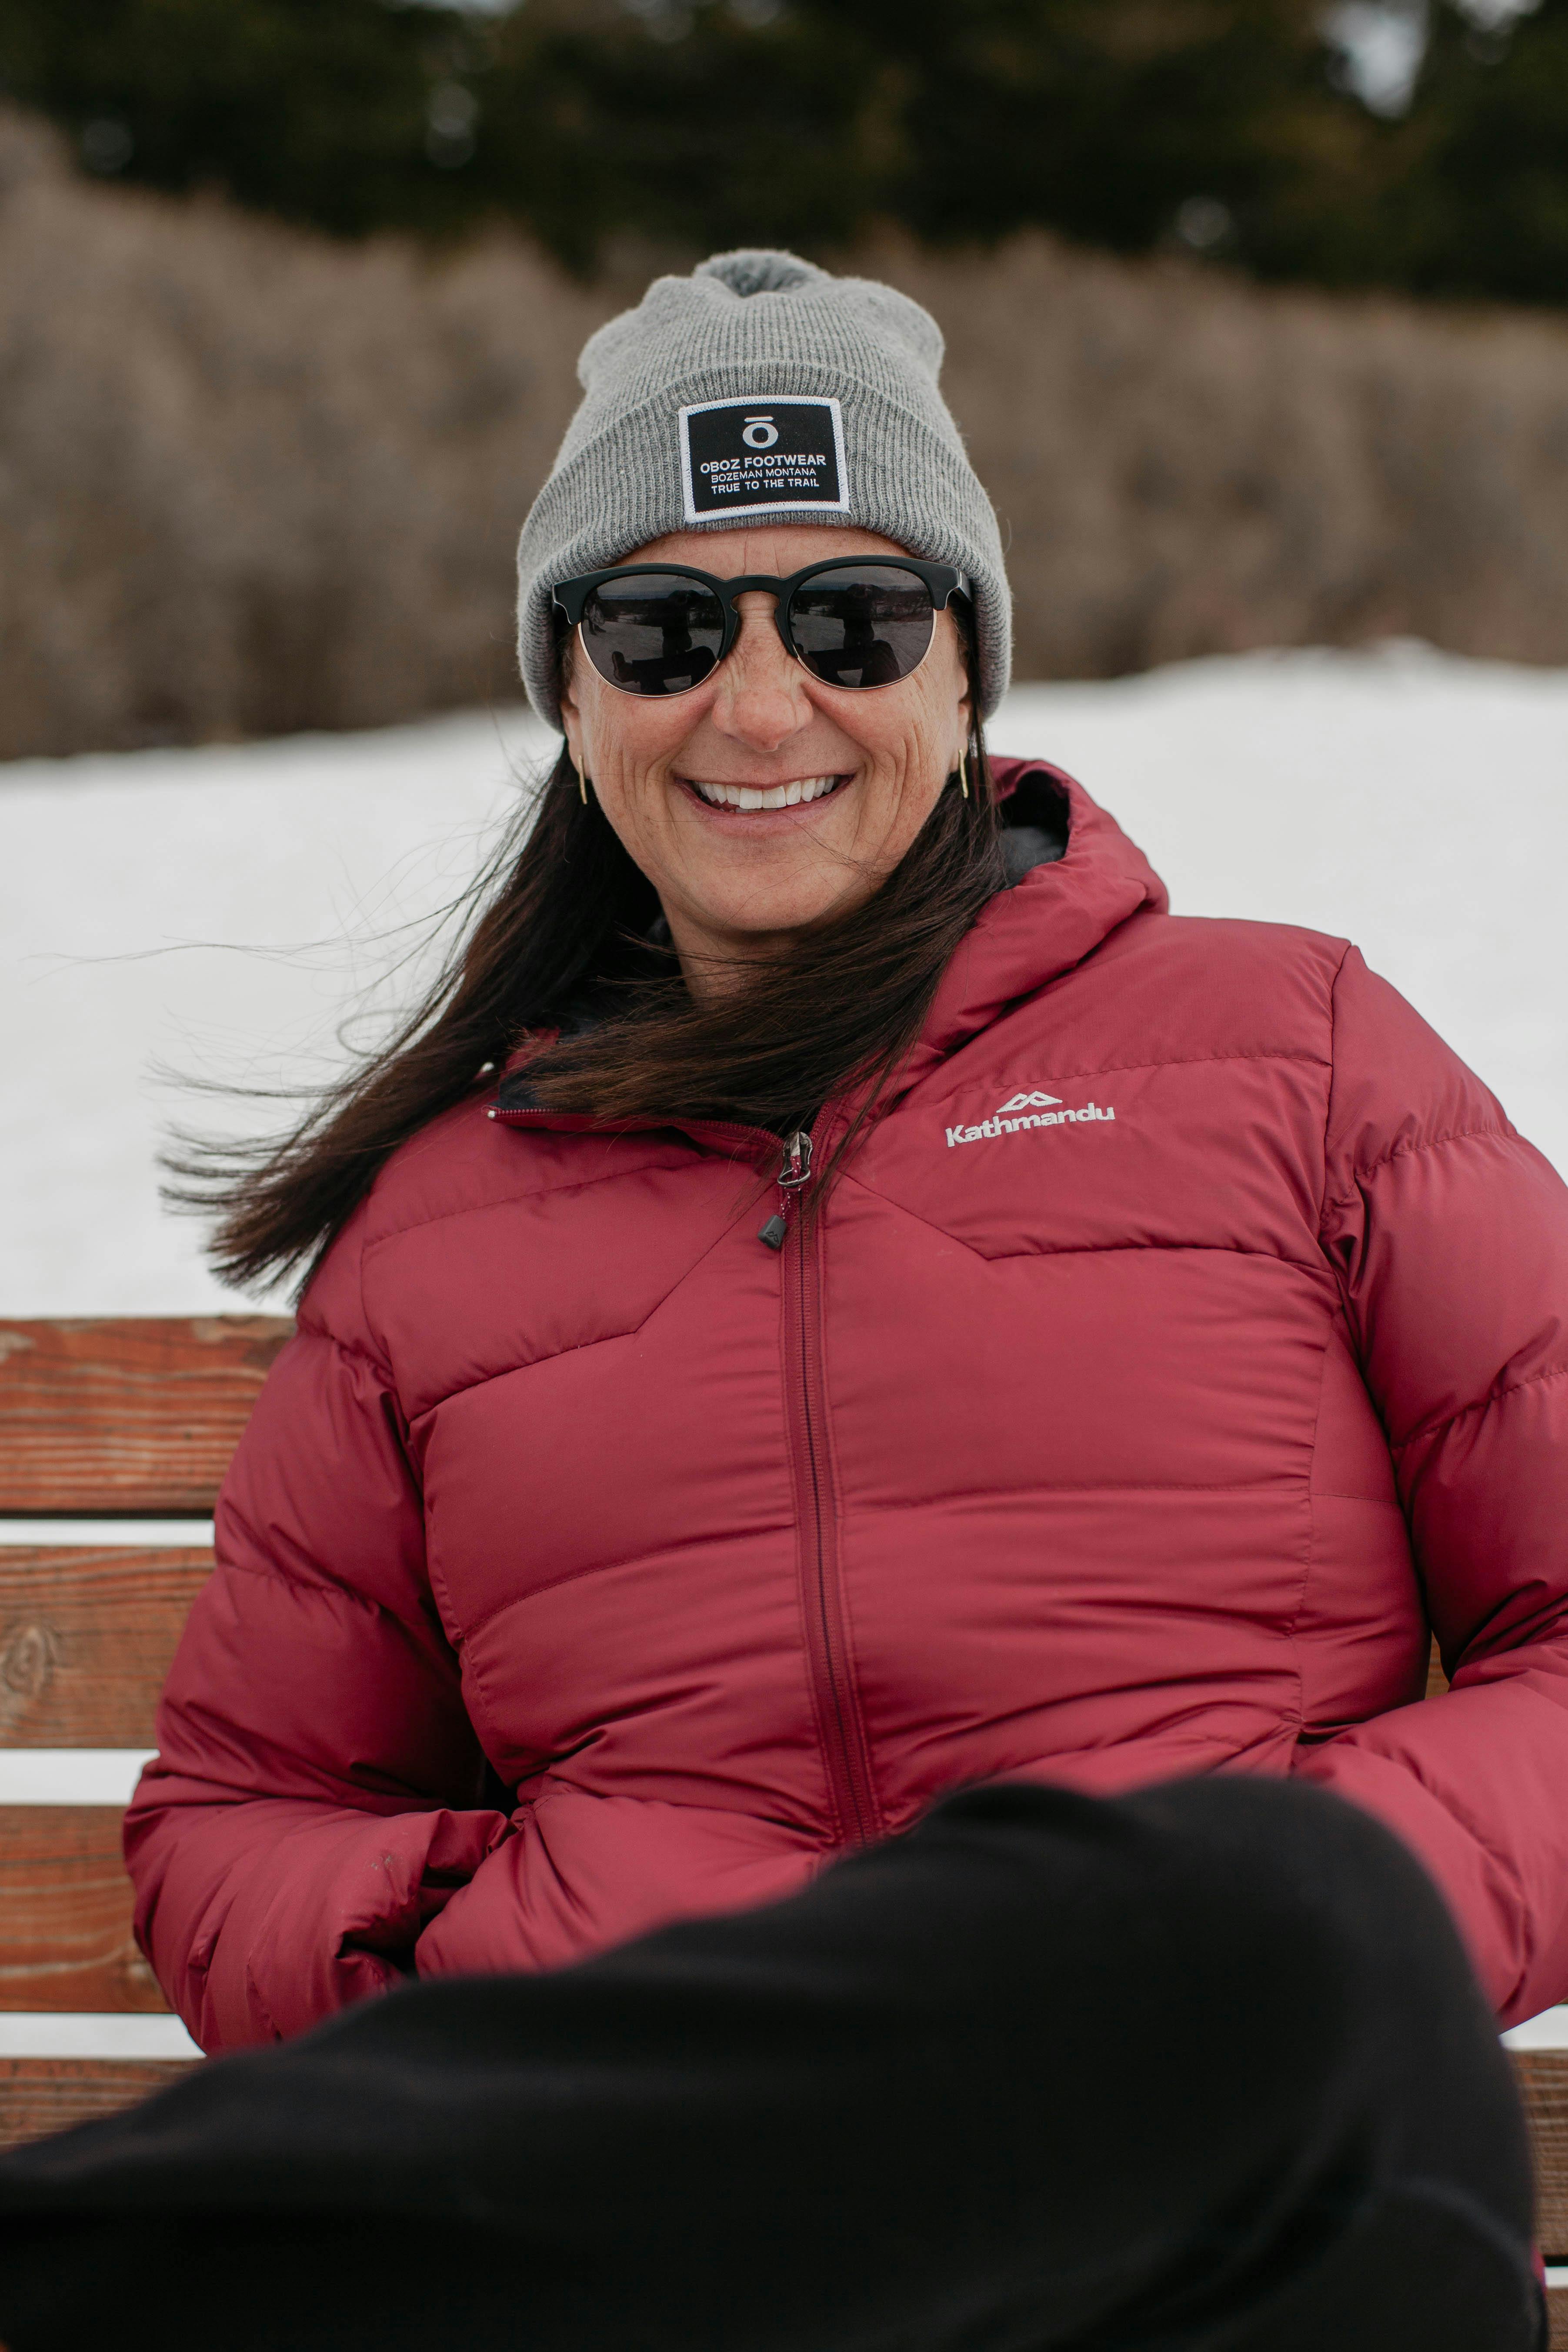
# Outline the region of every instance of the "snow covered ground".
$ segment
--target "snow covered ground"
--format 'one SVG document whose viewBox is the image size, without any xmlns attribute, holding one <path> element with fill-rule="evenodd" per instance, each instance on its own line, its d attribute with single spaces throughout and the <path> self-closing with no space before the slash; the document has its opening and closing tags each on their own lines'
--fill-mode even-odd
<svg viewBox="0 0 1568 2352">
<path fill-rule="evenodd" d="M 192 1105 L 154 1076 L 157 1065 L 266 1085 L 321 1067 L 358 992 L 466 881 L 544 745 L 524 713 L 509 709 L 364 735 L 0 765 L 0 1314 L 198 1311 L 233 1301 L 204 1270 L 195 1227 L 160 1213 L 153 1160 L 161 1128 Z M 1071 768 L 1152 856 L 1181 911 L 1285 919 L 1353 937 L 1494 1087 L 1518 1124 L 1568 1173 L 1568 675 L 1468 663 L 1402 646 L 1363 655 L 1311 652 L 1199 662 L 1121 683 L 1019 688 L 992 729 L 995 749 L 1047 754 Z"/>
</svg>

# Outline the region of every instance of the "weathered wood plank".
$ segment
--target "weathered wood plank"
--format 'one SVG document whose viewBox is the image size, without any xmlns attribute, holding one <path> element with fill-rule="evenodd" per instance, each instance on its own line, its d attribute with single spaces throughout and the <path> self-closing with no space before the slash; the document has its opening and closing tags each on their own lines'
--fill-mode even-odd
<svg viewBox="0 0 1568 2352">
<path fill-rule="evenodd" d="M 1551 2320 L 1550 2352 L 1568 2352 L 1568 2289 L 1548 2290 L 1547 2301 Z"/>
<path fill-rule="evenodd" d="M 198 1515 L 208 1511 L 268 1369 L 292 1327 L 285 1318 L 257 1316 L 0 1322 L 0 1514 L 74 1516 L 85 1514 Z"/>
<path fill-rule="evenodd" d="M 188 2072 L 200 2060 L 145 2062 L 95 2060 L 0 2059 L 0 2150 L 130 2106 Z"/>
<path fill-rule="evenodd" d="M 191 1603 L 212 1570 L 212 1553 L 205 1549 L 88 1549 L 0 1548 L 0 1748 L 145 1748 L 154 1745 L 154 1710 Z"/>
<path fill-rule="evenodd" d="M 1510 2053 L 1530 2126 L 1536 2169 L 1538 2205 L 1537 2227 L 1539 2242 L 1548 2263 L 1568 2263 L 1568 2051 L 1539 2051 Z"/>
<path fill-rule="evenodd" d="M 134 1946 L 132 1932 L 132 1896 L 121 1853 L 121 1808 L 107 1806 L 0 1806 L 0 2010 L 93 2012 L 163 2011 L 167 2007 L 149 1968 Z"/>
</svg>

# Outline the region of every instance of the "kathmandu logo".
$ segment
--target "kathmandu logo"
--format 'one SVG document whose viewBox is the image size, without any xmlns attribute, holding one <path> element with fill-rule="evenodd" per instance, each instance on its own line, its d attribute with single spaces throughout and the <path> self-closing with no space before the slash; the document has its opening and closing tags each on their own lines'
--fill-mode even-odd
<svg viewBox="0 0 1568 2352">
<path fill-rule="evenodd" d="M 995 1113 L 976 1126 L 946 1128 L 948 1148 L 1023 1131 L 1093 1121 L 1114 1121 L 1115 1110 L 1090 1103 L 1079 1109 L 1063 1106 L 1060 1098 L 1037 1091 L 1023 1091 L 1012 1097 Z"/>
</svg>

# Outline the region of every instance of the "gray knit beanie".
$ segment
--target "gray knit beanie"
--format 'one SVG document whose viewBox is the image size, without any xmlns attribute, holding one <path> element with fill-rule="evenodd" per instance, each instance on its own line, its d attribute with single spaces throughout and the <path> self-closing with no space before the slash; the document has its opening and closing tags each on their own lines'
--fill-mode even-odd
<svg viewBox="0 0 1568 2352">
<path fill-rule="evenodd" d="M 657 278 L 639 303 L 592 335 L 578 362 L 584 395 L 522 530 L 519 551 L 519 656 L 531 706 L 551 726 L 560 727 L 551 593 L 554 583 L 616 562 L 658 537 L 686 529 L 733 529 L 752 514 L 857 527 L 887 536 L 921 558 L 961 567 L 975 586 L 983 712 L 990 713 L 1005 691 L 1011 662 L 1011 603 L 995 517 L 937 385 L 944 342 L 934 320 L 915 301 L 879 281 L 836 276 L 784 252 L 742 250 L 709 258 L 689 276 Z"/>
</svg>

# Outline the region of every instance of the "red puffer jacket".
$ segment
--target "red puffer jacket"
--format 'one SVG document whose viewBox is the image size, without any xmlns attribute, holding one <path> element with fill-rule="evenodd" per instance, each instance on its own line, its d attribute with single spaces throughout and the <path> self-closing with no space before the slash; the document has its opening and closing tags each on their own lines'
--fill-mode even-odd
<svg viewBox="0 0 1568 2352">
<path fill-rule="evenodd" d="M 217 1570 L 192 1615 L 127 1832 L 141 1939 L 173 2001 L 209 2050 L 292 2032 L 412 1969 L 423 1975 L 555 1967 L 671 1918 L 782 1895 L 847 1843 L 898 1831 L 956 1783 L 1024 1774 L 1100 1792 L 1215 1768 L 1310 1777 L 1363 1804 L 1405 1837 L 1443 1888 L 1503 2017 L 1529 2015 L 1568 1991 L 1568 1191 L 1451 1053 L 1343 942 L 1269 925 L 1173 918 L 1144 858 L 1075 785 L 1068 850 L 993 899 L 952 963 L 897 1097 L 812 1225 L 793 1218 L 782 1252 L 763 1244 L 778 1139 L 736 1127 L 598 1132 L 570 1118 L 495 1108 L 493 1082 L 399 1153 L 332 1252 L 267 1386 L 220 1501 Z M 1430 1621 L 1456 1687 L 1422 1701 Z"/>
</svg>

